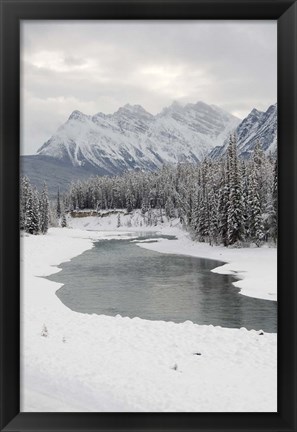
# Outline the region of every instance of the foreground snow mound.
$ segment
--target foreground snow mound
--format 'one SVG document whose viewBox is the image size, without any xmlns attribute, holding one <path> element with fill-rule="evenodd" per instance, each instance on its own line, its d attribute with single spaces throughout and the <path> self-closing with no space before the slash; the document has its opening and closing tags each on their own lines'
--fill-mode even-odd
<svg viewBox="0 0 297 432">
<path fill-rule="evenodd" d="M 59 271 L 58 265 L 92 247 L 92 241 L 107 238 L 127 237 L 126 232 L 90 232 L 74 229 L 51 229 L 46 236 L 22 236 L 22 275 L 21 298 L 22 302 L 21 389 L 21 411 L 115 411 L 143 411 L 150 412 L 193 411 L 197 412 L 210 411 L 277 411 L 276 335 L 253 331 L 231 329 L 209 326 L 200 326 L 188 321 L 181 324 L 158 321 L 148 321 L 137 318 L 112 317 L 76 313 L 65 307 L 54 293 L 61 285 L 39 277 Z"/>
</svg>

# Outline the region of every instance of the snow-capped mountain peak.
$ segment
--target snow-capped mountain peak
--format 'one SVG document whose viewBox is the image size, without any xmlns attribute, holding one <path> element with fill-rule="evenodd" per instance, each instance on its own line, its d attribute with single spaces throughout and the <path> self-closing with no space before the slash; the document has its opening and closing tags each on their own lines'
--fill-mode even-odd
<svg viewBox="0 0 297 432">
<path fill-rule="evenodd" d="M 114 115 L 124 113 L 126 112 L 137 115 L 138 114 L 142 114 L 151 116 L 151 114 L 146 111 L 141 105 L 135 104 L 137 105 L 125 104 L 124 106 L 119 108 L 114 114 Z"/>
<path fill-rule="evenodd" d="M 274 153 L 276 152 L 277 144 L 277 104 L 275 104 L 270 106 L 265 112 L 260 111 L 254 108 L 248 115 L 247 117 L 243 119 L 236 129 L 238 155 L 245 157 L 249 157 L 254 148 L 257 141 L 259 141 L 263 150 L 267 153 L 269 152 Z M 226 151 L 228 144 L 228 140 L 226 140 L 223 146 L 217 147 L 211 151 L 210 156 L 215 158 L 223 155 Z"/>
<path fill-rule="evenodd" d="M 262 113 L 262 112 L 255 108 L 253 108 L 249 115 L 248 116 L 248 117 L 252 116 L 256 116 L 257 117 L 261 115 Z"/>
<path fill-rule="evenodd" d="M 159 114 L 156 115 L 159 116 L 163 116 L 170 115 L 173 113 L 182 111 L 184 109 L 184 105 L 177 101 L 173 101 L 169 106 L 163 108 Z"/>
<path fill-rule="evenodd" d="M 68 121 L 69 120 L 73 120 L 84 121 L 85 119 L 91 117 L 87 115 L 78 110 L 74 110 L 69 117 Z"/>
<path fill-rule="evenodd" d="M 169 107 L 165 108 L 157 115 L 153 115 L 148 112 L 140 105 L 133 105 L 127 104 L 120 108 L 113 114 L 104 114 L 100 112 L 92 116 L 84 114 L 77 110 L 73 111 L 68 120 L 57 131 L 38 151 L 38 155 L 49 156 L 71 163 L 74 167 L 89 164 L 111 174 L 131 169 L 155 169 L 166 163 L 176 163 L 181 161 L 196 162 L 206 156 L 213 147 L 224 142 L 225 137 L 239 124 L 240 120 L 232 115 L 217 107 L 200 102 L 183 106 L 178 102 L 173 102 Z"/>
</svg>

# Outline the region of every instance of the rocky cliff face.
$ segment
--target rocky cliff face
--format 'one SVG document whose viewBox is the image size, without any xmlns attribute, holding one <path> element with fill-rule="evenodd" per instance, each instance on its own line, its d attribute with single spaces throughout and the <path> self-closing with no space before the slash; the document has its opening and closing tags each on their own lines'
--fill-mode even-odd
<svg viewBox="0 0 297 432">
<path fill-rule="evenodd" d="M 269 107 L 266 112 L 262 112 L 254 108 L 249 115 L 239 124 L 236 130 L 238 154 L 243 157 L 249 157 L 258 139 L 264 151 L 267 153 L 271 152 L 272 154 L 276 153 L 277 147 L 277 103 Z M 211 157 L 216 158 L 222 156 L 226 151 L 228 144 L 228 138 L 223 146 L 219 146 L 213 149 L 210 154 Z"/>
</svg>

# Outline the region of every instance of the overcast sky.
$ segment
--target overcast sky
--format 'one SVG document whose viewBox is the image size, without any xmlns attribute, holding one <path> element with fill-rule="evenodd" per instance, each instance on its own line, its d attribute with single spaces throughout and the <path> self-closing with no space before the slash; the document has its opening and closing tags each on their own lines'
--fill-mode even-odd
<svg viewBox="0 0 297 432">
<path fill-rule="evenodd" d="M 155 114 L 176 100 L 182 103 L 202 101 L 217 105 L 243 119 L 255 107 L 261 110 L 276 102 L 277 86 L 276 64 L 277 58 L 277 38 L 276 21 L 101 21 L 23 21 L 21 35 L 21 91 L 22 97 L 21 154 L 33 154 L 67 119 L 73 110 L 77 109 L 87 114 L 94 114 L 98 112 L 112 113 L 125 104 L 140 104 L 148 111 Z"/>
</svg>

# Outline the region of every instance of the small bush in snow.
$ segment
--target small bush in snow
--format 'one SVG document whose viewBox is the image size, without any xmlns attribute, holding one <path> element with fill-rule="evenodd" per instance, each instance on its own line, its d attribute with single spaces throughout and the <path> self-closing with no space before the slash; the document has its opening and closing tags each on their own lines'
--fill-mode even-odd
<svg viewBox="0 0 297 432">
<path fill-rule="evenodd" d="M 45 324 L 44 324 L 42 329 L 41 336 L 44 337 L 48 337 L 48 330 Z"/>
<path fill-rule="evenodd" d="M 117 220 L 117 226 L 118 228 L 121 227 L 121 222 L 120 213 L 118 213 Z"/>
</svg>

